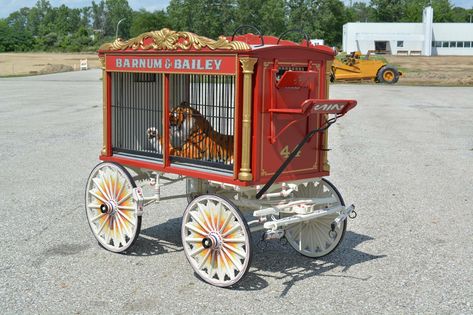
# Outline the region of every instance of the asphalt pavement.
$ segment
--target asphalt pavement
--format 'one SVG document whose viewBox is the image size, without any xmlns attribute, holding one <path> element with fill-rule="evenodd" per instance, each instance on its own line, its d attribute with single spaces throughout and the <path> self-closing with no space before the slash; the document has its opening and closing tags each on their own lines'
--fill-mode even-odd
<svg viewBox="0 0 473 315">
<path fill-rule="evenodd" d="M 341 192 L 346 202 L 355 204 L 359 217 L 349 221 L 345 239 L 336 251 L 323 259 L 315 260 L 301 256 L 289 247 L 275 242 L 264 250 L 256 248 L 249 275 L 233 289 L 215 288 L 199 280 L 185 258 L 180 239 L 180 219 L 186 205 L 185 199 L 167 201 L 145 208 L 141 235 L 129 254 L 114 254 L 99 247 L 88 227 L 84 207 L 84 190 L 88 174 L 98 162 L 102 132 L 102 88 L 99 70 L 86 71 L 32 77 L 0 79 L 0 197 L 2 217 L 0 225 L 0 311 L 5 314 L 32 313 L 263 313 L 329 313 L 361 314 L 372 313 L 404 314 L 409 313 L 436 313 L 473 314 L 473 88 L 338 84 L 331 87 L 331 98 L 357 98 L 359 105 L 331 127 L 329 157 L 332 170 L 330 179 Z M 165 188 L 164 194 L 184 193 L 184 183 Z"/>
</svg>

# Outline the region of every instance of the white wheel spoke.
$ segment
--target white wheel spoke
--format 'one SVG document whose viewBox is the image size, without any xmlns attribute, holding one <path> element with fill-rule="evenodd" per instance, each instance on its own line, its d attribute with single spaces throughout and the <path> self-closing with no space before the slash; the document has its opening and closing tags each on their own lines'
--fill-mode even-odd
<svg viewBox="0 0 473 315">
<path fill-rule="evenodd" d="M 130 218 L 121 211 L 119 210 L 116 211 L 131 224 L 134 226 L 135 224 L 131 218 Z"/>
<path fill-rule="evenodd" d="M 205 264 L 211 254 L 211 250 L 208 250 L 207 253 L 199 264 L 198 267 L 199 270 L 201 270 Z"/>
<path fill-rule="evenodd" d="M 123 220 L 122 216 L 119 211 L 118 214 L 116 217 L 118 219 L 125 230 L 126 235 L 130 236 L 132 233 L 132 232 L 129 228 L 125 221 Z M 130 222 L 133 226 L 134 226 L 134 224 Z M 125 245 L 125 244 L 126 243 L 122 244 Z"/>
<path fill-rule="evenodd" d="M 107 203 L 107 201 L 95 193 L 91 190 L 89 190 L 89 193 L 95 197 L 96 198 L 103 202 L 103 203 Z"/>
<path fill-rule="evenodd" d="M 206 226 L 208 231 L 213 230 L 213 227 L 209 220 L 209 219 L 205 212 L 205 206 L 203 204 L 199 203 L 196 205 L 198 206 L 198 210 L 201 215 L 201 217 L 203 217 L 207 225 Z M 203 225 L 202 227 L 205 229 Z"/>
<path fill-rule="evenodd" d="M 232 281 L 235 277 L 233 268 L 230 268 L 229 264 L 228 263 L 228 259 L 232 259 L 229 257 L 228 257 L 224 251 L 221 251 L 222 259 L 224 262 L 225 267 L 226 269 L 226 273 L 230 278 Z"/>
<path fill-rule="evenodd" d="M 118 209 L 123 210 L 135 210 L 135 207 L 129 206 L 118 206 Z"/>
<path fill-rule="evenodd" d="M 223 246 L 228 250 L 235 253 L 243 259 L 247 258 L 246 257 L 246 253 L 243 251 L 239 249 L 228 245 L 224 243 L 223 242 Z"/>
<path fill-rule="evenodd" d="M 120 219 L 117 220 L 117 225 L 119 233 L 120 243 L 124 246 L 126 245 L 126 241 L 125 237 L 126 229 L 127 231 L 126 225 L 124 225 L 122 220 L 121 220 L 120 216 L 118 216 L 116 217 Z"/>
<path fill-rule="evenodd" d="M 118 205 L 120 205 L 125 201 L 129 199 L 132 195 L 132 192 L 129 192 L 129 193 L 122 198 L 122 199 L 117 202 Z"/>
<path fill-rule="evenodd" d="M 325 250 L 327 246 L 327 242 L 329 244 L 332 242 L 330 238 L 329 239 L 328 231 L 326 231 L 327 233 L 322 232 L 322 230 L 320 229 L 318 229 L 319 234 L 321 242 L 321 246 L 320 248 L 321 250 Z"/>
<path fill-rule="evenodd" d="M 223 234 L 222 233 L 222 237 L 226 237 L 227 235 L 231 234 L 239 229 L 241 229 L 241 227 L 239 223 L 237 222 L 235 222 L 235 226 L 234 226 L 229 230 Z"/>
<path fill-rule="evenodd" d="M 191 223 L 187 223 L 185 226 L 190 230 L 198 234 L 202 235 L 206 235 L 207 233 L 196 227 Z"/>
<path fill-rule="evenodd" d="M 315 227 L 314 226 L 313 233 L 313 238 L 314 236 L 317 244 L 317 247 L 322 251 L 323 249 L 321 240 L 319 236 L 319 232 L 317 228 Z M 314 248 L 314 253 L 316 250 L 316 248 Z"/>
<path fill-rule="evenodd" d="M 205 247 L 201 246 L 199 247 L 190 253 L 190 256 L 193 257 L 198 254 L 202 252 L 202 251 L 206 249 Z"/>
<path fill-rule="evenodd" d="M 96 204 L 88 204 L 87 207 L 91 209 L 100 209 L 100 205 Z"/>
<path fill-rule="evenodd" d="M 89 221 L 94 222 L 96 221 L 105 215 L 107 214 L 105 213 L 100 213 L 100 214 L 96 216 Z"/>
<path fill-rule="evenodd" d="M 214 264 L 215 256 L 216 256 L 214 252 L 213 251 L 209 251 L 211 252 L 210 262 L 208 270 L 208 274 L 210 278 L 213 278 Z"/>
<path fill-rule="evenodd" d="M 108 214 L 104 221 L 100 227 L 97 232 L 97 235 L 101 235 L 100 234 L 110 218 L 110 217 Z"/>
<path fill-rule="evenodd" d="M 220 231 L 220 220 L 223 209 L 222 203 L 220 202 L 218 203 L 217 216 L 217 220 L 215 226 L 215 231 Z"/>
<path fill-rule="evenodd" d="M 115 197 L 117 200 L 125 188 L 126 182 L 125 184 L 125 180 L 120 180 L 121 187 L 120 188 L 120 189 L 116 195 Z"/>
<path fill-rule="evenodd" d="M 224 222 L 221 228 L 220 229 L 219 233 L 222 233 L 230 221 L 233 217 L 233 216 L 230 212 L 229 214 L 228 212 L 227 217 Z"/>
<path fill-rule="evenodd" d="M 244 268 L 243 267 L 240 261 L 227 251 L 226 248 L 222 248 L 222 251 L 229 257 L 233 264 L 235 268 L 239 271 L 240 271 Z"/>
<path fill-rule="evenodd" d="M 314 228 L 312 225 L 309 225 L 310 234 L 309 235 L 310 242 L 309 243 L 309 249 L 311 252 L 315 252 L 317 246 L 315 245 L 314 234 L 315 229 Z"/>
<path fill-rule="evenodd" d="M 219 256 L 223 255 L 222 254 L 221 250 L 220 252 L 216 252 L 218 253 L 216 256 L 215 260 L 216 262 L 217 276 L 219 280 L 224 280 L 225 278 L 226 271 L 220 262 L 220 260 L 223 260 L 223 258 Z"/>
<path fill-rule="evenodd" d="M 201 228 L 207 233 L 210 233 L 210 231 L 208 227 L 203 223 L 193 211 L 190 211 L 189 213 L 191 217 L 192 217 L 194 221 L 198 223 Z"/>
<path fill-rule="evenodd" d="M 111 200 L 113 196 L 111 194 L 108 186 L 109 178 L 107 174 L 108 173 L 104 173 L 101 178 L 102 188 L 106 193 L 108 199 Z"/>
<path fill-rule="evenodd" d="M 108 172 L 107 177 L 108 175 L 108 179 L 105 183 L 105 187 L 107 191 L 108 191 L 111 198 L 115 199 L 113 195 L 112 178 L 112 176 L 110 172 Z"/>
<path fill-rule="evenodd" d="M 119 175 L 119 173 L 116 169 L 114 179 L 115 179 L 114 183 L 113 194 L 113 198 L 116 200 L 118 197 L 117 191 L 119 178 L 118 173 Z"/>
<path fill-rule="evenodd" d="M 222 240 L 226 243 L 244 243 L 246 242 L 245 238 L 241 237 L 237 238 L 225 238 Z"/>
</svg>

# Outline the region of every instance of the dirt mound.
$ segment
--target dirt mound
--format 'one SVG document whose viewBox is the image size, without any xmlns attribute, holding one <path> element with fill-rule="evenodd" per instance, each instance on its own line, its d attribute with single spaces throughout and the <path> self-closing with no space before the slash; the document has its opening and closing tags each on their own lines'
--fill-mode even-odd
<svg viewBox="0 0 473 315">
<path fill-rule="evenodd" d="M 87 59 L 89 69 L 98 68 L 101 66 L 97 54 L 86 54 L 78 53 L 74 54 L 68 53 L 0 53 L 0 76 L 10 76 L 43 74 L 68 71 L 79 70 L 80 68 L 80 60 Z"/>
<path fill-rule="evenodd" d="M 75 69 L 73 67 L 69 65 L 59 64 L 47 64 L 46 66 L 38 71 L 34 70 L 30 71 L 29 73 L 33 75 L 36 74 L 46 74 L 62 72 L 67 72 L 72 71 Z"/>
<path fill-rule="evenodd" d="M 473 86 L 473 56 L 437 56 L 433 57 L 415 56 L 387 56 L 388 62 L 399 67 L 403 73 L 403 77 L 399 81 L 400 84 L 413 85 L 437 85 L 460 86 Z"/>
</svg>

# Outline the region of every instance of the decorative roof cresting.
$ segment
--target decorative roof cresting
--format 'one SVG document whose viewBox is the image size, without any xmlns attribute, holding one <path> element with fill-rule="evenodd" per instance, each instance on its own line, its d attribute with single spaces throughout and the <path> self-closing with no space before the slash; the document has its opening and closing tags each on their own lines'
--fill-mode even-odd
<svg viewBox="0 0 473 315">
<path fill-rule="evenodd" d="M 124 40 L 117 38 L 113 43 L 106 43 L 100 46 L 99 50 L 106 50 L 111 51 L 131 49 L 134 50 L 188 50 L 192 49 L 199 50 L 203 48 L 208 48 L 212 50 L 232 50 L 237 51 L 246 50 L 250 50 L 251 48 L 247 43 L 239 41 L 229 41 L 224 36 L 220 36 L 217 40 L 210 39 L 206 37 L 200 36 L 190 32 L 180 32 L 171 30 L 167 28 L 164 28 L 158 31 L 147 32 L 128 40 Z M 153 40 L 147 44 L 145 44 L 145 40 L 149 38 Z"/>
</svg>

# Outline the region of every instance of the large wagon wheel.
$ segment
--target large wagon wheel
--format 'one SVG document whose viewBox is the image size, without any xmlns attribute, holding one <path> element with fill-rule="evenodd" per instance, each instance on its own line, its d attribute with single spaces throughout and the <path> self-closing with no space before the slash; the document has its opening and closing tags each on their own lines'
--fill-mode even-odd
<svg viewBox="0 0 473 315">
<path fill-rule="evenodd" d="M 346 219 L 336 227 L 332 233 L 331 224 L 339 214 L 334 212 L 334 214 L 325 216 L 312 220 L 290 225 L 286 230 L 285 235 L 290 245 L 301 254 L 308 257 L 317 258 L 327 255 L 333 251 L 342 240 L 346 230 Z M 314 209 L 322 209 L 326 207 L 345 205 L 341 195 L 335 187 L 328 180 L 322 179 L 323 180 L 300 184 L 297 192 L 294 193 L 294 197 L 299 198 L 333 198 L 335 202 L 327 204 L 322 204 Z"/>
<path fill-rule="evenodd" d="M 91 229 L 96 239 L 102 247 L 113 252 L 122 252 L 129 248 L 135 241 L 139 235 L 141 224 L 141 217 L 137 212 L 136 201 L 133 197 L 133 190 L 136 186 L 134 181 L 126 169 L 117 164 L 105 162 L 97 165 L 92 171 L 87 182 L 85 198 L 86 215 Z"/>
<path fill-rule="evenodd" d="M 183 216 L 181 235 L 185 254 L 194 271 L 205 281 L 215 286 L 226 287 L 237 283 L 248 271 L 251 259 L 251 235 L 247 224 L 243 216 L 236 206 L 224 198 L 214 195 L 202 195 L 192 200 L 187 207 Z"/>
</svg>

